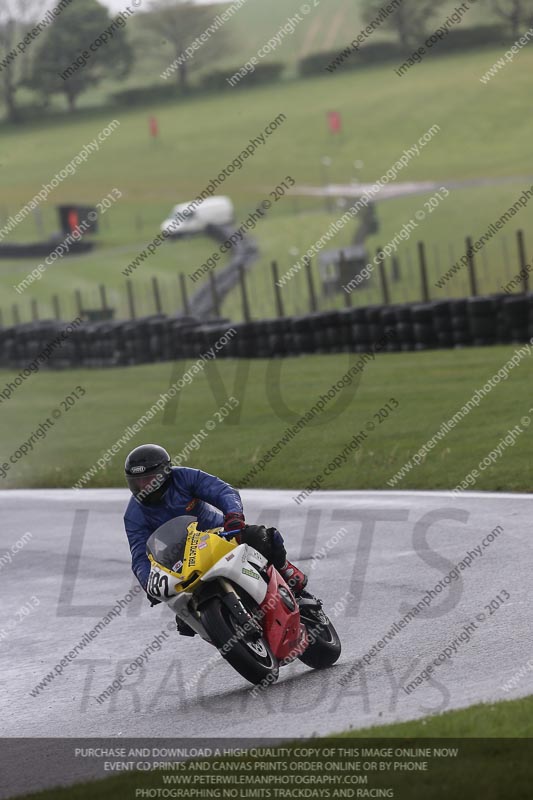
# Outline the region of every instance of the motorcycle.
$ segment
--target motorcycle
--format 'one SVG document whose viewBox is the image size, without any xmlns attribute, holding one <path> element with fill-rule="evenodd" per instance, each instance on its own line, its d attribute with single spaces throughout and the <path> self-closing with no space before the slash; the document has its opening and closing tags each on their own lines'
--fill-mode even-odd
<svg viewBox="0 0 533 800">
<path fill-rule="evenodd" d="M 279 677 L 279 667 L 298 659 L 308 666 L 319 669 L 329 667 L 337 661 L 341 652 L 341 643 L 332 623 L 322 609 L 322 602 L 306 592 L 297 599 L 282 576 L 257 550 L 246 544 L 239 544 L 220 529 L 199 532 L 195 517 L 181 516 L 166 522 L 153 533 L 147 543 L 147 553 L 151 566 L 147 589 L 151 596 L 167 604 L 177 616 L 205 640 L 216 647 L 222 656 L 240 675 L 253 684 L 272 683 Z"/>
</svg>

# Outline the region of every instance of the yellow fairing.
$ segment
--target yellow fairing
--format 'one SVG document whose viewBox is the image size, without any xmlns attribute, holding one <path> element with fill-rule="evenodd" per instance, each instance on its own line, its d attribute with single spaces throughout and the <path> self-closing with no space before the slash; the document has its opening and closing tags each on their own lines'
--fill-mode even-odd
<svg viewBox="0 0 533 800">
<path fill-rule="evenodd" d="M 191 592 L 196 588 L 202 576 L 210 569 L 224 556 L 233 551 L 238 544 L 234 541 L 227 541 L 212 530 L 205 532 L 197 531 L 197 523 L 191 523 L 188 527 L 189 534 L 185 545 L 183 565 L 179 572 L 173 572 L 157 564 L 162 569 L 180 579 L 180 583 L 173 587 L 175 592 L 179 593 L 184 591 Z"/>
</svg>

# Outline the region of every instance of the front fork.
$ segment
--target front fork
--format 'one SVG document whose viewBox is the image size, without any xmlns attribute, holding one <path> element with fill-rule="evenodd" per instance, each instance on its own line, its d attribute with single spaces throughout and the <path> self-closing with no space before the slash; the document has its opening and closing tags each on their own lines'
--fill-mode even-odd
<svg viewBox="0 0 533 800">
<path fill-rule="evenodd" d="M 203 631 L 203 638 L 209 641 L 201 623 L 200 611 L 201 605 L 211 598 L 216 597 L 226 606 L 239 626 L 248 634 L 259 639 L 263 634 L 262 628 L 254 617 L 246 609 L 234 586 L 226 578 L 218 578 L 217 580 L 204 584 L 187 602 L 185 607 L 188 617 L 195 620 L 196 624 L 192 626 L 187 617 L 187 621 L 197 632 L 200 626 Z M 181 610 L 176 612 L 181 616 L 185 617 Z"/>
</svg>

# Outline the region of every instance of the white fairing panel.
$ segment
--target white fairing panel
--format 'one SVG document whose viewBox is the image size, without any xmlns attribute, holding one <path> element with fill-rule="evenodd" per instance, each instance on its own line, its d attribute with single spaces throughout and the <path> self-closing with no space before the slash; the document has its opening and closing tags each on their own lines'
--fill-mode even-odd
<svg viewBox="0 0 533 800">
<path fill-rule="evenodd" d="M 191 598 L 190 594 L 184 592 L 168 601 L 167 604 L 173 611 L 176 614 L 205 640 L 210 641 L 204 628 L 200 621 L 188 610 L 188 604 Z"/>
<path fill-rule="evenodd" d="M 242 544 L 221 559 L 201 578 L 204 583 L 217 578 L 225 578 L 240 586 L 259 604 L 263 602 L 267 592 L 267 585 L 255 567 L 265 567 L 268 562 L 257 550 L 245 544 Z"/>
<path fill-rule="evenodd" d="M 149 594 L 165 602 L 170 598 L 176 596 L 176 586 L 182 582 L 180 578 L 176 578 L 167 571 L 159 567 L 158 563 L 152 563 L 147 586 Z"/>
<path fill-rule="evenodd" d="M 220 578 L 224 578 L 240 586 L 259 604 L 263 602 L 267 592 L 267 585 L 255 567 L 263 568 L 267 566 L 267 559 L 256 550 L 248 545 L 242 544 L 218 561 L 202 578 L 202 582 L 207 582 Z M 201 622 L 188 610 L 188 604 L 191 599 L 191 594 L 186 591 L 176 595 L 175 586 L 181 581 L 172 577 L 155 565 L 152 565 L 151 576 L 152 583 L 160 586 L 160 599 L 168 605 L 172 610 L 204 639 L 210 641 Z"/>
</svg>

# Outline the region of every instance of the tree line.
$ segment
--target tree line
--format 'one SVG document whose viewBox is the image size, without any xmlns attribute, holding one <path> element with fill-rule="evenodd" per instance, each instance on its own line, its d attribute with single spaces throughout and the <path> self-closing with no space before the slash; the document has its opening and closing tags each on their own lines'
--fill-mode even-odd
<svg viewBox="0 0 533 800">
<path fill-rule="evenodd" d="M 69 108 L 74 109 L 80 95 L 107 79 L 122 81 L 129 75 L 138 57 L 139 45 L 131 31 L 131 16 L 142 16 L 142 29 L 151 33 L 156 58 L 161 57 L 161 69 L 168 68 L 168 46 L 174 56 L 174 68 L 168 72 L 168 78 L 176 83 L 181 92 L 187 92 L 190 86 L 191 73 L 217 61 L 234 49 L 235 26 L 221 27 L 198 48 L 191 57 L 182 57 L 194 40 L 203 35 L 223 6 L 196 5 L 190 0 L 152 0 L 148 11 L 136 12 L 135 7 L 114 16 L 97 0 L 59 0 L 53 9 L 43 12 L 43 0 L 3 0 L 0 4 L 0 91 L 9 121 L 16 122 L 22 118 L 20 95 L 22 89 L 31 90 L 43 107 L 48 106 L 55 95 L 63 96 Z M 404 0 L 384 23 L 383 28 L 393 33 L 404 46 L 416 45 L 430 30 L 432 22 L 442 15 L 446 0 Z M 507 24 L 517 38 L 522 30 L 533 25 L 533 0 L 478 0 Z M 361 0 L 364 22 L 368 23 L 378 17 L 386 0 Z M 157 47 L 158 42 L 166 44 L 166 48 Z"/>
<path fill-rule="evenodd" d="M 430 31 L 431 24 L 446 11 L 445 7 L 450 5 L 448 0 L 404 0 L 386 22 L 385 27 L 394 32 L 402 46 L 409 47 L 418 45 Z M 523 30 L 533 26 L 533 0 L 478 0 L 477 4 L 486 12 L 490 12 L 503 21 L 509 27 L 513 38 L 518 38 Z M 365 22 L 368 23 L 375 19 L 386 4 L 383 0 L 363 0 L 363 14 Z"/>
<path fill-rule="evenodd" d="M 46 107 L 54 95 L 63 95 L 70 109 L 74 109 L 79 96 L 105 79 L 124 80 L 131 72 L 138 54 L 131 28 L 131 18 L 137 15 L 134 2 L 115 16 L 97 0 L 59 0 L 55 12 L 43 12 L 43 0 L 3 0 L 0 4 L 0 91 L 9 121 L 21 120 L 20 91 L 28 88 L 37 96 L 42 106 Z M 175 58 L 179 58 L 191 42 L 206 31 L 220 7 L 198 6 L 189 0 L 155 0 L 147 13 L 142 13 L 142 29 L 152 32 L 154 44 L 160 42 L 170 46 Z M 180 90 L 188 91 L 190 74 L 227 53 L 231 43 L 227 30 L 221 28 L 189 59 L 183 60 L 172 75 Z M 159 47 L 161 54 L 161 67 L 168 66 L 168 52 Z"/>
</svg>

